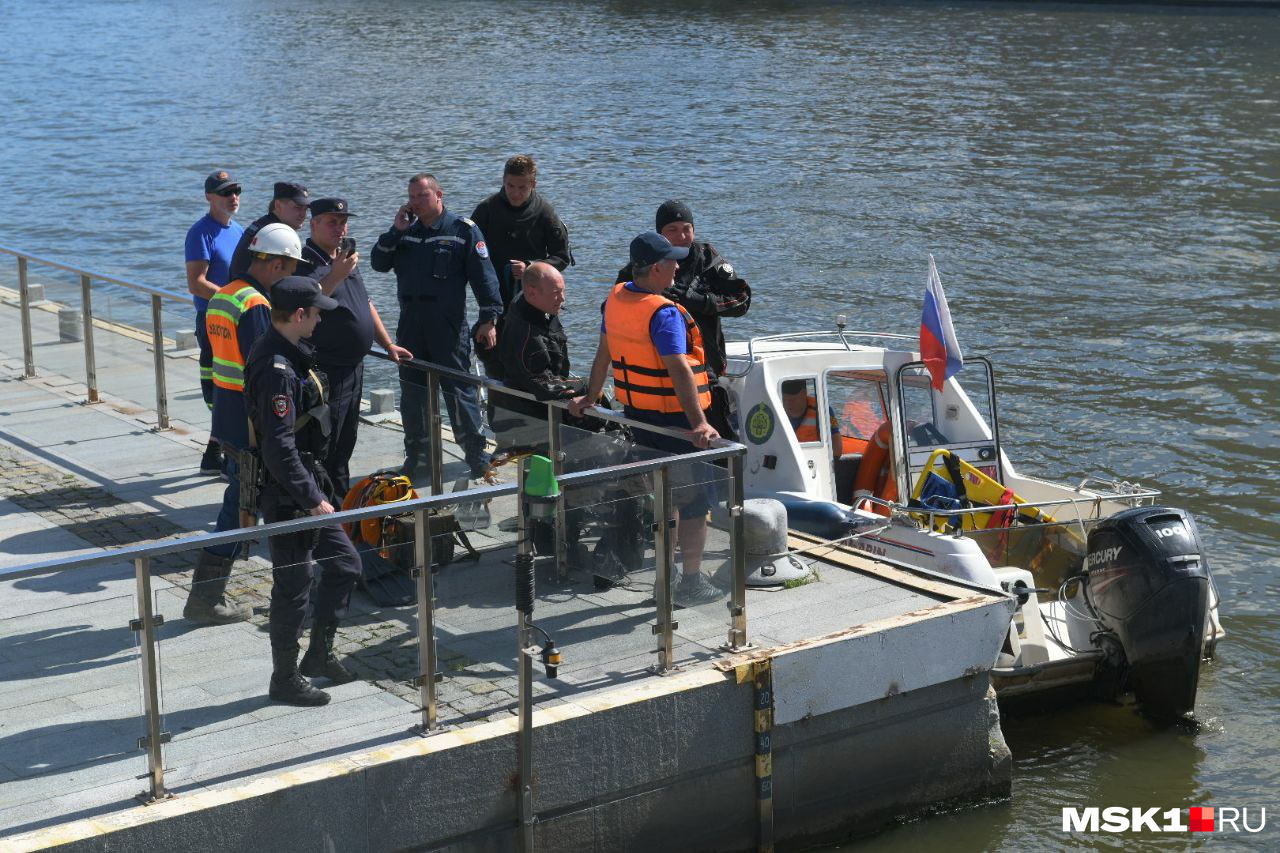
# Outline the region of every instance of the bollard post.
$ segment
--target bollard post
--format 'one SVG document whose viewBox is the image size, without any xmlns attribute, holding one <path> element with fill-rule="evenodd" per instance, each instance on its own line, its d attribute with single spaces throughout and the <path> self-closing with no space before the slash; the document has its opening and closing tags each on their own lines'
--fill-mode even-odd
<svg viewBox="0 0 1280 853">
<path fill-rule="evenodd" d="M 673 543 L 672 532 L 674 521 L 670 516 L 671 496 L 668 467 L 664 466 L 654 472 L 655 484 L 654 491 L 655 501 L 654 520 L 656 569 L 655 596 L 657 622 L 653 632 L 659 636 L 657 671 L 662 675 L 673 669 L 673 631 L 678 625 L 673 621 L 672 582 Z"/>
<path fill-rule="evenodd" d="M 96 367 L 93 338 L 93 320 L 91 298 L 91 281 L 89 275 L 80 275 L 81 284 L 83 331 L 83 337 L 85 348 L 86 381 L 89 403 L 99 402 L 99 397 L 96 374 Z"/>
<path fill-rule="evenodd" d="M 415 573 L 417 600 L 419 669 L 418 684 L 422 717 L 421 734 L 425 735 L 436 729 L 437 719 L 436 671 L 437 663 L 437 654 L 434 630 L 434 595 L 431 565 L 433 561 L 433 545 L 430 535 L 430 526 L 426 509 L 419 509 L 414 512 L 415 536 Z"/>
<path fill-rule="evenodd" d="M 161 297 L 153 294 L 151 298 L 152 316 L 153 358 L 154 362 L 157 415 L 157 430 L 166 430 L 170 428 L 167 397 L 162 319 Z"/>
<path fill-rule="evenodd" d="M 442 422 L 439 399 L 440 387 L 439 379 L 434 370 L 428 370 L 427 387 L 428 409 L 429 447 L 431 465 L 431 488 L 433 496 L 443 494 L 442 481 L 443 450 L 442 445 Z"/>
<path fill-rule="evenodd" d="M 32 378 L 36 375 L 35 369 L 30 310 L 31 304 L 27 258 L 19 256 L 17 260 L 20 296 L 21 318 L 20 317 L 22 334 L 24 367 L 23 378 Z"/>
<path fill-rule="evenodd" d="M 729 605 L 731 623 L 727 646 L 730 651 L 738 651 L 748 647 L 746 605 L 746 569 L 744 505 L 745 501 L 744 476 L 744 454 L 739 454 L 729 458 L 729 509 L 731 544 L 732 590 Z"/>
<path fill-rule="evenodd" d="M 156 627 L 164 621 L 153 613 L 149 558 L 141 557 L 134 560 L 138 618 L 129 625 L 137 633 L 141 657 L 143 696 L 146 735 L 139 739 L 139 747 L 147 750 L 149 789 L 138 796 L 145 804 L 165 798 L 162 744 L 168 740 L 168 732 L 161 732 Z"/>
</svg>

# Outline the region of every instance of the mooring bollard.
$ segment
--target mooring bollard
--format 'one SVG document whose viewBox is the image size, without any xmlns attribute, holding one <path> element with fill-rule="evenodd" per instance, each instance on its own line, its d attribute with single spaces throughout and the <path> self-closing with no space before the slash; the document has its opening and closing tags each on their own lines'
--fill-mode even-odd
<svg viewBox="0 0 1280 853">
<path fill-rule="evenodd" d="M 198 339 L 194 330 L 183 330 L 175 333 L 175 350 L 182 351 L 198 348 Z"/>
<path fill-rule="evenodd" d="M 45 292 L 43 284 L 28 284 L 28 298 L 31 305 L 45 301 Z"/>
<path fill-rule="evenodd" d="M 370 414 L 376 415 L 392 413 L 395 409 L 394 391 L 390 389 L 377 389 L 369 392 Z"/>
<path fill-rule="evenodd" d="M 81 312 L 74 308 L 62 308 L 58 310 L 59 328 L 59 337 L 62 342 L 78 342 L 83 340 L 83 325 Z"/>
</svg>

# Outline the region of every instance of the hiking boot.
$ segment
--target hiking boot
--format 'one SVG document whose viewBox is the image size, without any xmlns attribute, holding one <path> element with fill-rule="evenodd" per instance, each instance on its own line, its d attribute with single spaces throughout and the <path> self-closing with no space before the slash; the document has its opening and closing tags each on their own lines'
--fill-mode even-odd
<svg viewBox="0 0 1280 853">
<path fill-rule="evenodd" d="M 714 585 L 706 576 L 700 572 L 693 574 L 682 574 L 679 581 L 675 586 L 674 597 L 674 603 L 678 606 L 687 608 L 710 603 L 724 597 L 724 592 Z"/>
<path fill-rule="evenodd" d="M 231 557 L 223 557 L 201 550 L 192 578 L 191 587 L 183 612 L 184 618 L 203 624 L 229 624 L 248 620 L 251 614 L 249 606 L 229 605 L 225 599 L 225 592 L 233 561 Z"/>
<path fill-rule="evenodd" d="M 300 673 L 311 678 L 322 677 L 327 678 L 334 684 L 344 684 L 355 680 L 355 675 L 345 668 L 333 652 L 334 642 L 338 623 L 335 619 L 324 623 L 317 619 L 312 629 L 309 646 L 298 667 Z"/>
<path fill-rule="evenodd" d="M 309 707 L 326 705 L 330 700 L 329 694 L 316 688 L 298 672 L 297 665 L 298 646 L 294 645 L 286 648 L 272 646 L 273 670 L 269 687 L 269 698 L 273 701 L 296 706 Z"/>
<path fill-rule="evenodd" d="M 218 442 L 211 439 L 205 449 L 199 467 L 199 474 L 206 476 L 220 476 L 223 472 L 223 461 L 221 449 Z"/>
</svg>

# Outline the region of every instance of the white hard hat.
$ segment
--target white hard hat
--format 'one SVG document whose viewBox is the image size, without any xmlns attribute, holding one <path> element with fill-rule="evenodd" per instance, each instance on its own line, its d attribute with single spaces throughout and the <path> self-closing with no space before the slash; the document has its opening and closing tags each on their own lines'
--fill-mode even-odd
<svg viewBox="0 0 1280 853">
<path fill-rule="evenodd" d="M 260 229 L 254 237 L 249 246 L 249 252 L 292 258 L 297 260 L 301 259 L 301 242 L 296 231 L 286 224 L 282 223 L 271 223 Z"/>
</svg>

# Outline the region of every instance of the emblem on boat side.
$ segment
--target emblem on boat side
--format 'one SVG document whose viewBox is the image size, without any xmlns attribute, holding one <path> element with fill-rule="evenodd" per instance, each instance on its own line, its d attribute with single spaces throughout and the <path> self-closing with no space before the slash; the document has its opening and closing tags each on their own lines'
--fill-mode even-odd
<svg viewBox="0 0 1280 853">
<path fill-rule="evenodd" d="M 761 402 L 750 409 L 747 414 L 745 422 L 747 438 L 753 443 L 762 444 L 768 441 L 774 431 L 775 419 L 774 415 L 767 403 Z"/>
</svg>

